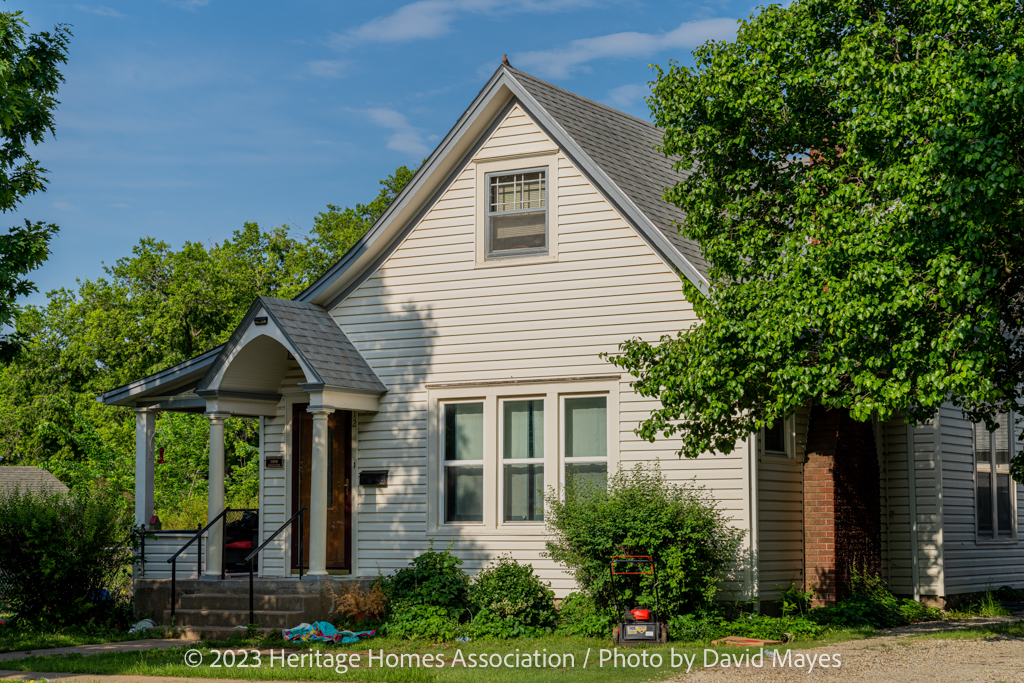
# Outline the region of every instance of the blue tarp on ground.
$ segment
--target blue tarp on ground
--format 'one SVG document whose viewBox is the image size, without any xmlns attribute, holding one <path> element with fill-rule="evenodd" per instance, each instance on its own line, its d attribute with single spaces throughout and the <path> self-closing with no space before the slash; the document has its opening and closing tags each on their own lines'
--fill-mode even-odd
<svg viewBox="0 0 1024 683">
<path fill-rule="evenodd" d="M 319 621 L 312 624 L 304 623 L 293 628 L 283 630 L 283 636 L 286 641 L 293 642 L 320 642 L 353 643 L 357 642 L 362 638 L 367 638 L 375 635 L 375 630 L 355 632 L 349 631 L 338 631 L 330 622 Z"/>
</svg>

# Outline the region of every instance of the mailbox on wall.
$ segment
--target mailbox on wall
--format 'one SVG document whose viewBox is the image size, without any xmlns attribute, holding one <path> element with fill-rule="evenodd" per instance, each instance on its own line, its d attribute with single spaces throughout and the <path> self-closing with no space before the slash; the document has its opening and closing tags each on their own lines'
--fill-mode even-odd
<svg viewBox="0 0 1024 683">
<path fill-rule="evenodd" d="M 388 483 L 388 470 L 368 470 L 359 472 L 359 485 L 370 487 L 387 487 Z"/>
</svg>

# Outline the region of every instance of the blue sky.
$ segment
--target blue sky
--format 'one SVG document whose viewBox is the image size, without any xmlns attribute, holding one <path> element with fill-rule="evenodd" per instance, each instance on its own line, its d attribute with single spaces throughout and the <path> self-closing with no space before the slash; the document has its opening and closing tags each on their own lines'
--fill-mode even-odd
<svg viewBox="0 0 1024 683">
<path fill-rule="evenodd" d="M 645 2 L 602 0 L 426 0 L 415 2 L 153 0 L 64 2 L 8 0 L 5 10 L 23 9 L 33 32 L 68 22 L 74 34 L 56 121 L 56 135 L 34 151 L 50 174 L 49 191 L 27 199 L 16 214 L 3 216 L 9 226 L 27 218 L 60 224 L 50 260 L 32 276 L 41 291 L 25 302 L 44 304 L 46 291 L 102 276 L 102 266 L 128 254 L 141 237 L 151 236 L 179 246 L 185 241 L 219 242 L 248 220 L 267 226 L 288 224 L 297 235 L 310 229 L 313 216 L 328 203 L 345 206 L 373 198 L 380 180 L 401 164 L 416 165 L 451 127 L 507 53 L 512 64 L 573 91 L 644 118 L 649 63 L 690 62 L 692 48 L 706 40 L 732 38 L 736 21 L 754 11 L 751 2 Z"/>
</svg>

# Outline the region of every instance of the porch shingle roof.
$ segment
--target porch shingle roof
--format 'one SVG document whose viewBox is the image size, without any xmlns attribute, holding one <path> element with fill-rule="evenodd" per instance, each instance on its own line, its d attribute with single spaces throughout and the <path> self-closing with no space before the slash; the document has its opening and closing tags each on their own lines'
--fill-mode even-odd
<svg viewBox="0 0 1024 683">
<path fill-rule="evenodd" d="M 317 373 L 324 385 L 383 394 L 387 389 L 324 307 L 311 303 L 260 296 L 259 301 L 278 324 L 313 371 Z"/>
</svg>

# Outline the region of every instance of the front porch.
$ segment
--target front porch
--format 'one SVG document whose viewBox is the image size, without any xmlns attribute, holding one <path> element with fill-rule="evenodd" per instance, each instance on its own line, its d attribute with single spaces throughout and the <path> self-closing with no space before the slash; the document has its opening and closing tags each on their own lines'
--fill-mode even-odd
<svg viewBox="0 0 1024 683">
<path fill-rule="evenodd" d="M 259 296 L 228 342 L 204 355 L 101 396 L 106 404 L 132 406 L 136 416 L 135 524 L 147 528 L 154 513 L 155 442 L 157 419 L 162 411 L 203 413 L 209 424 L 208 520 L 216 520 L 196 539 L 197 530 L 165 530 L 147 539 L 145 557 L 136 564 L 136 602 L 139 613 L 151 613 L 161 623 L 170 610 L 172 566 L 167 561 L 191 540 L 195 541 L 176 558 L 178 624 L 232 626 L 249 623 L 248 582 L 232 580 L 241 557 L 258 550 L 259 619 L 290 626 L 327 615 L 329 605 L 328 576 L 354 573 L 352 423 L 358 413 L 375 412 L 386 389 L 323 307 Z M 224 521 L 219 519 L 225 511 L 225 420 L 233 415 L 259 418 L 260 495 L 258 525 L 252 541 L 234 542 L 225 550 Z M 234 598 L 244 593 L 244 605 Z"/>
</svg>

